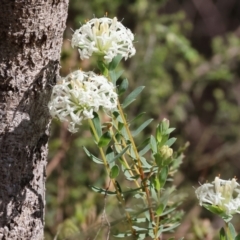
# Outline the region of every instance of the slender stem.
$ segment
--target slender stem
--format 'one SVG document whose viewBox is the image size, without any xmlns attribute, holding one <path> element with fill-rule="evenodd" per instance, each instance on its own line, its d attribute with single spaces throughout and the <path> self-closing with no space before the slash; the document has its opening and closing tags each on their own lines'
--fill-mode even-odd
<svg viewBox="0 0 240 240">
<path fill-rule="evenodd" d="M 125 157 L 123 155 L 122 157 L 123 161 L 125 164 L 128 170 L 128 171 L 132 177 L 133 175 L 134 177 L 134 175 L 131 169 L 130 168 L 130 167 Z M 116 143 L 115 145 L 117 148 L 118 142 L 113 133 L 112 131 L 112 136 L 115 143 Z M 140 188 L 140 186 L 137 180 L 135 178 L 134 181 L 137 187 Z M 126 143 L 124 146 L 126 147 Z"/>
<path fill-rule="evenodd" d="M 121 192 L 119 192 L 119 190 L 116 180 L 112 178 L 110 178 L 110 179 L 113 184 L 116 191 L 117 197 L 122 207 L 125 208 L 125 201 L 123 197 L 122 196 Z M 110 175 L 110 171 L 111 171 L 110 167 L 108 163 L 102 147 L 98 147 L 103 161 L 105 167 L 108 174 L 109 177 Z M 96 141 L 98 142 L 99 140 L 99 138 L 96 130 L 92 121 L 92 120 L 89 119 L 88 121 L 91 128 Z M 133 236 L 136 236 L 135 231 L 132 227 L 132 222 L 131 217 L 129 213 L 125 211 L 125 212 L 127 219 L 127 220 L 130 225 Z"/>
<path fill-rule="evenodd" d="M 120 104 L 118 100 L 118 109 L 120 114 L 123 121 L 124 126 L 127 132 L 128 136 L 133 148 L 137 162 L 140 175 L 140 177 L 142 181 L 143 187 L 144 185 L 144 190 L 146 194 L 149 209 L 149 213 L 150 215 L 151 221 L 155 222 L 154 214 L 152 210 L 152 206 L 151 202 L 150 193 L 146 182 L 145 179 L 143 170 L 142 165 L 138 151 L 131 133 L 129 128 L 124 114 Z"/>
</svg>

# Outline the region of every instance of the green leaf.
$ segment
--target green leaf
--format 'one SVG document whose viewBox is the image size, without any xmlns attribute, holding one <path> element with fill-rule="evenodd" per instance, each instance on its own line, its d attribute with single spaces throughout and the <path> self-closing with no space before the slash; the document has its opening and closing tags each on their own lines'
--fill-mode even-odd
<svg viewBox="0 0 240 240">
<path fill-rule="evenodd" d="M 110 131 L 109 133 L 108 131 L 104 133 L 100 138 L 98 144 L 99 147 L 103 147 L 108 145 L 111 140 L 111 136 Z"/>
<path fill-rule="evenodd" d="M 235 240 L 240 240 L 240 234 L 236 236 Z"/>
<path fill-rule="evenodd" d="M 135 191 L 139 192 L 137 191 L 144 189 L 142 187 L 138 187 L 140 188 L 132 189 L 127 191 L 121 192 L 124 194 L 128 194 L 133 192 L 137 192 Z"/>
<path fill-rule="evenodd" d="M 227 240 L 226 237 L 224 228 L 221 228 L 219 235 L 220 233 L 220 240 Z"/>
<path fill-rule="evenodd" d="M 169 127 L 169 120 L 167 119 L 163 119 L 162 123 L 161 124 L 162 132 L 165 133 L 165 132 Z"/>
<path fill-rule="evenodd" d="M 172 146 L 177 139 L 178 138 L 171 138 L 164 144 L 167 145 L 170 147 Z"/>
<path fill-rule="evenodd" d="M 231 235 L 230 239 L 235 239 L 236 235 L 236 232 L 234 227 L 229 221 L 228 225 L 229 231 Z"/>
<path fill-rule="evenodd" d="M 98 67 L 101 72 L 104 76 L 107 76 L 108 74 L 108 69 L 106 65 L 103 61 L 98 61 L 97 64 Z"/>
<path fill-rule="evenodd" d="M 96 187 L 97 186 L 90 186 L 93 191 L 106 195 L 116 195 L 116 192 L 108 191 L 104 189 Z"/>
<path fill-rule="evenodd" d="M 126 141 L 130 140 L 129 139 L 129 137 L 126 129 L 123 125 L 120 131 L 121 131 L 121 134 Z"/>
<path fill-rule="evenodd" d="M 153 153 L 157 153 L 157 143 L 155 138 L 153 138 L 155 137 L 151 135 L 150 140 L 150 145 Z"/>
<path fill-rule="evenodd" d="M 150 120 L 145 121 L 138 129 L 132 132 L 132 136 L 135 137 L 136 136 L 144 129 L 154 120 L 152 119 L 148 119 Z"/>
<path fill-rule="evenodd" d="M 132 123 L 141 118 L 145 113 L 146 112 L 141 112 L 143 113 L 138 114 L 135 118 L 130 121 L 130 123 Z"/>
<path fill-rule="evenodd" d="M 110 162 L 114 162 L 112 161 L 115 155 L 114 156 L 114 152 L 112 148 L 110 147 L 112 146 L 109 146 L 106 151 L 106 158 L 108 162 L 109 163 Z"/>
<path fill-rule="evenodd" d="M 94 127 L 96 130 L 97 134 L 99 138 L 102 136 L 102 132 L 100 120 L 98 114 L 95 112 L 93 113 L 94 117 L 92 120 Z"/>
<path fill-rule="evenodd" d="M 158 196 L 156 191 L 153 185 L 150 185 L 151 198 L 152 197 L 157 203 L 158 201 Z"/>
<path fill-rule="evenodd" d="M 140 157 L 140 159 L 144 168 L 152 169 L 150 168 L 152 168 L 152 164 L 151 166 L 144 157 Z"/>
<path fill-rule="evenodd" d="M 160 172 L 159 176 L 159 180 L 160 182 L 161 188 L 164 186 L 168 176 L 168 172 L 169 170 L 167 166 L 165 167 L 163 167 Z"/>
<path fill-rule="evenodd" d="M 114 85 L 115 86 L 116 86 L 116 82 L 122 74 L 124 71 L 122 70 L 117 72 L 115 71 L 109 71 L 109 75 L 111 80 Z"/>
<path fill-rule="evenodd" d="M 170 208 L 163 212 L 160 216 L 161 217 L 165 216 L 174 211 L 175 209 L 176 211 L 176 207 L 171 207 L 173 208 Z M 164 205 L 168 204 L 167 203 L 167 201 L 166 201 Z"/>
<path fill-rule="evenodd" d="M 121 233 L 114 235 L 114 237 L 119 238 L 123 238 L 127 237 L 132 236 L 132 233 L 131 232 L 127 233 L 129 232 L 124 232 L 126 233 Z"/>
<path fill-rule="evenodd" d="M 156 212 L 156 213 L 159 217 L 162 213 L 164 209 L 164 205 L 162 204 L 160 204 L 157 209 Z"/>
<path fill-rule="evenodd" d="M 125 108 L 134 101 L 135 101 L 136 97 L 141 93 L 144 88 L 144 86 L 140 86 L 135 89 L 127 96 L 122 105 L 123 108 Z"/>
<path fill-rule="evenodd" d="M 84 147 L 83 148 L 83 149 L 87 155 L 89 158 L 90 156 L 90 159 L 96 163 L 101 164 L 103 164 L 103 161 L 100 159 L 96 157 L 92 154 Z"/>
<path fill-rule="evenodd" d="M 119 96 L 123 94 L 128 88 L 128 80 L 127 79 L 123 79 L 123 80 L 120 84 L 117 89 L 118 90 L 118 94 Z"/>
<path fill-rule="evenodd" d="M 156 129 L 156 138 L 158 143 L 160 143 L 162 139 L 162 136 L 161 125 L 158 125 Z"/>
<path fill-rule="evenodd" d="M 171 231 L 176 228 L 180 225 L 180 223 L 176 223 L 174 224 L 173 224 L 169 227 L 164 228 L 162 231 L 163 232 L 167 232 Z"/>
<path fill-rule="evenodd" d="M 204 207 L 213 213 L 219 215 L 225 222 L 229 222 L 232 218 L 232 215 L 227 215 L 225 211 L 219 207 L 214 205 L 204 204 L 203 205 Z"/>
<path fill-rule="evenodd" d="M 158 192 L 161 188 L 161 186 L 158 178 L 156 176 L 154 179 L 154 186 Z"/>
<path fill-rule="evenodd" d="M 151 144 L 147 144 L 140 152 L 139 150 L 139 155 L 142 156 L 147 153 L 150 149 L 151 148 L 150 145 Z"/>
<path fill-rule="evenodd" d="M 165 134 L 169 134 L 173 132 L 175 129 L 176 128 L 170 128 L 166 130 L 165 133 Z"/>
<path fill-rule="evenodd" d="M 162 167 L 163 163 L 163 160 L 160 154 L 161 153 L 157 153 L 153 155 L 156 163 L 158 167 Z"/>
<path fill-rule="evenodd" d="M 122 155 L 129 149 L 130 145 L 129 145 L 126 147 L 117 155 L 111 160 L 108 162 L 110 163 L 115 161 L 119 159 L 119 157 L 120 159 Z"/>
<path fill-rule="evenodd" d="M 113 70 L 117 67 L 119 63 L 122 59 L 122 55 L 118 54 L 117 56 L 113 58 L 111 62 L 109 64 L 108 68 L 109 70 Z"/>
<path fill-rule="evenodd" d="M 118 165 L 114 165 L 111 169 L 110 174 L 110 178 L 112 179 L 116 178 L 119 174 L 119 169 Z"/>
</svg>

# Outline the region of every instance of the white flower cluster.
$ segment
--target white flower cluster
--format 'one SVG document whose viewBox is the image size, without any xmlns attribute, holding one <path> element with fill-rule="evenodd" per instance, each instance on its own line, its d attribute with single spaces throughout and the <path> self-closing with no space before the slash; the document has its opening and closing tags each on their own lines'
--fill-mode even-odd
<svg viewBox="0 0 240 240">
<path fill-rule="evenodd" d="M 134 36 L 130 30 L 123 26 L 121 22 L 117 21 L 116 16 L 112 19 L 105 17 L 101 18 L 95 18 L 87 22 L 79 29 L 74 32 L 72 39 L 72 47 L 78 47 L 81 59 L 88 59 L 94 53 L 98 55 L 103 56 L 106 62 L 111 62 L 113 58 L 119 54 L 126 59 L 133 56 L 136 51 L 133 45 Z"/>
<path fill-rule="evenodd" d="M 93 112 L 97 112 L 101 106 L 105 111 L 110 111 L 116 108 L 117 104 L 117 95 L 114 89 L 114 85 L 110 82 L 103 76 L 99 76 L 92 72 L 83 72 L 79 70 L 70 74 L 66 77 L 61 79 L 53 88 L 51 99 L 48 105 L 50 113 L 53 117 L 57 117 L 61 121 L 65 121 L 69 122 L 69 131 L 73 132 L 77 132 L 78 128 L 77 126 L 81 124 L 82 120 L 89 119 L 93 119 Z"/>
<path fill-rule="evenodd" d="M 196 195 L 199 200 L 201 206 L 204 202 L 205 203 L 216 206 L 226 213 L 228 215 L 230 215 L 236 213 L 240 213 L 240 192 L 239 185 L 234 177 L 232 180 L 223 180 L 218 177 L 216 177 L 214 181 L 211 183 L 206 183 L 197 188 L 196 192 L 195 190 Z"/>
</svg>

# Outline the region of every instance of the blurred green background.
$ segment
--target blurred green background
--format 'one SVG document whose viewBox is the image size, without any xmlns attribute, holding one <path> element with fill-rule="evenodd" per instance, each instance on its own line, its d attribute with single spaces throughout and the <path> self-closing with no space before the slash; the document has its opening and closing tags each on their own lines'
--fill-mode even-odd
<svg viewBox="0 0 240 240">
<path fill-rule="evenodd" d="M 77 29 L 86 19 L 90 19 L 94 16 L 101 17 L 107 12 L 110 18 L 117 16 L 135 35 L 136 55 L 131 59 L 121 64 L 125 71 L 123 76 L 128 78 L 131 90 L 140 85 L 146 86 L 140 98 L 128 108 L 128 115 L 132 116 L 143 111 L 147 113 L 146 118 L 155 118 L 153 123 L 145 132 L 149 134 L 153 132 L 157 123 L 165 117 L 169 119 L 172 127 L 176 127 L 176 131 L 171 135 L 178 138 L 174 146 L 175 150 L 189 141 L 190 145 L 185 154 L 186 156 L 180 170 L 176 175 L 175 182 L 179 193 L 188 194 L 182 206 L 184 213 L 182 223 L 174 235 L 177 239 L 184 236 L 186 240 L 208 239 L 206 240 L 218 239 L 216 235 L 223 223 L 220 219 L 210 214 L 204 209 L 199 207 L 193 188 L 207 181 L 211 182 L 219 173 L 223 179 L 230 179 L 235 176 L 240 179 L 240 61 L 240 0 L 137 0 L 123 1 L 95 0 L 89 1 L 71 0 L 61 56 L 61 76 L 65 76 L 72 71 L 80 68 L 85 71 L 97 68 L 94 61 L 80 61 L 77 50 L 71 48 L 70 41 L 73 29 Z M 93 239 L 99 229 L 104 203 L 104 197 L 90 190 L 89 185 L 107 186 L 105 172 L 87 158 L 83 151 L 82 146 L 86 146 L 94 152 L 88 127 L 83 125 L 79 133 L 73 135 L 67 131 L 66 126 L 54 120 L 52 124 L 52 136 L 49 143 L 49 163 L 47 167 L 46 219 L 45 240 L 51 240 L 57 235 L 58 239 Z M 106 210 L 109 217 L 114 213 L 115 200 L 108 198 L 106 204 Z M 233 222 L 240 232 L 240 218 L 236 215 Z M 105 239 L 104 230 L 98 239 Z"/>
</svg>

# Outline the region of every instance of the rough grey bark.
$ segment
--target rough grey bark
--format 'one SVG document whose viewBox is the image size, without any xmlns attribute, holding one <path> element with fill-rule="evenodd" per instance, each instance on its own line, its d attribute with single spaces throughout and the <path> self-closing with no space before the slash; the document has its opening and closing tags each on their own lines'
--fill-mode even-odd
<svg viewBox="0 0 240 240">
<path fill-rule="evenodd" d="M 58 71 L 60 53 L 67 14 L 68 0 L 0 0 L 0 123 L 0 239 L 7 240 L 23 239 L 28 240 L 36 240 L 43 239 L 45 193 L 45 172 L 50 118 L 48 113 L 47 104 L 50 97 L 52 85 L 54 85 Z"/>
</svg>

